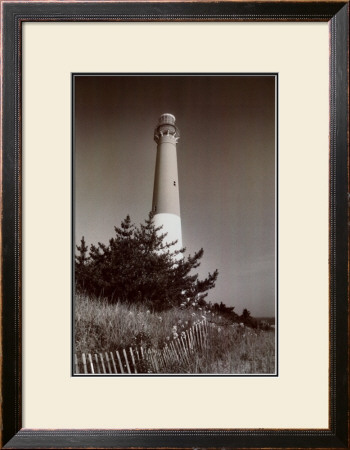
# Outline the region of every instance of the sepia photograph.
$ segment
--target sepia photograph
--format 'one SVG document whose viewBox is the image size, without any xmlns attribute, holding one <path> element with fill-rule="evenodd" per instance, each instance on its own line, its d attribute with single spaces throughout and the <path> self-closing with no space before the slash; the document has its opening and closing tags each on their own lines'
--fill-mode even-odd
<svg viewBox="0 0 350 450">
<path fill-rule="evenodd" d="M 277 74 L 72 74 L 73 200 L 73 277 L 72 358 L 73 374 L 81 376 L 137 376 L 175 375 L 276 376 L 278 372 L 277 220 Z"/>
</svg>

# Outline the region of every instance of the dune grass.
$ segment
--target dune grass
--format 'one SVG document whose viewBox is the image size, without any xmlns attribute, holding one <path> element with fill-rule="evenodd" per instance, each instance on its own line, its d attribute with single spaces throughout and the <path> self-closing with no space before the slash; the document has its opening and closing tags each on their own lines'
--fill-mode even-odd
<svg viewBox="0 0 350 450">
<path fill-rule="evenodd" d="M 224 374 L 275 373 L 275 334 L 273 329 L 268 331 L 253 329 L 229 321 L 207 308 L 202 308 L 197 305 L 193 305 L 182 308 L 175 308 L 162 312 L 154 312 L 141 304 L 109 303 L 103 299 L 94 299 L 81 295 L 76 295 L 74 309 L 75 353 L 90 353 L 134 347 L 161 349 L 183 331 L 192 327 L 195 323 L 206 321 L 210 324 L 209 344 L 203 351 L 192 353 L 187 363 L 179 362 L 172 367 L 167 367 L 168 373 L 220 373 Z"/>
</svg>

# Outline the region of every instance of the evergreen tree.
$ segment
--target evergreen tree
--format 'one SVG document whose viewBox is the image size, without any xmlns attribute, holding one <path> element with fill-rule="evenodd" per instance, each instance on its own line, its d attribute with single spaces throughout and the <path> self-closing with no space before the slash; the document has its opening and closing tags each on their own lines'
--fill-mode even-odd
<svg viewBox="0 0 350 450">
<path fill-rule="evenodd" d="M 167 243 L 164 239 L 166 235 L 161 233 L 161 227 L 155 227 L 152 212 L 143 224 L 138 227 L 131 223 L 129 214 L 122 222 L 120 228 L 115 227 L 115 236 L 111 238 L 108 245 L 101 244 L 91 245 L 88 258 L 85 257 L 83 266 L 81 263 L 82 259 L 82 249 L 86 248 L 85 241 L 77 248 L 80 253 L 76 256 L 76 285 L 78 290 L 84 289 L 88 294 L 97 296 L 101 295 L 113 301 L 143 302 L 158 310 L 178 305 L 187 298 L 192 299 L 206 296 L 208 290 L 213 288 L 218 275 L 217 269 L 204 280 L 198 280 L 198 274 L 191 274 L 192 270 L 198 268 L 204 252 L 202 248 L 192 256 L 179 259 L 177 255 L 185 253 L 185 249 L 177 250 L 171 250 L 176 242 Z"/>
<path fill-rule="evenodd" d="M 245 309 L 244 309 L 241 316 L 240 317 L 241 321 L 246 325 L 253 328 L 256 328 L 258 323 L 257 324 L 257 320 L 251 316 L 251 312 L 249 310 Z"/>
<path fill-rule="evenodd" d="M 88 247 L 86 244 L 84 236 L 81 239 L 80 246 L 76 246 L 79 253 L 75 256 L 75 279 L 76 285 L 79 290 L 84 291 L 86 288 L 88 273 L 88 264 L 89 258 L 87 255 Z"/>
<path fill-rule="evenodd" d="M 243 309 L 242 315 L 242 319 L 247 320 L 249 320 L 251 318 L 251 314 L 249 310 L 245 309 Z"/>
</svg>

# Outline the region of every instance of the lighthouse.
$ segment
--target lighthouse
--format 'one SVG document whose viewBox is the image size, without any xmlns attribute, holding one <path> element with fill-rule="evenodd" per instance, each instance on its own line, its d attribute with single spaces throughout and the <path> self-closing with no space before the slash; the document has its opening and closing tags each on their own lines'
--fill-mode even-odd
<svg viewBox="0 0 350 450">
<path fill-rule="evenodd" d="M 164 240 L 168 243 L 172 242 L 176 240 L 177 244 L 171 247 L 170 250 L 178 250 L 182 248 L 182 237 L 180 212 L 179 189 L 177 161 L 177 150 L 176 146 L 180 136 L 179 130 L 175 122 L 175 116 L 169 113 L 161 114 L 154 132 L 154 139 L 157 144 L 157 151 L 155 172 L 153 196 L 152 209 L 154 216 L 154 225 L 157 227 L 162 226 L 161 234 L 168 233 Z M 182 259 L 182 254 L 178 254 L 177 259 Z"/>
</svg>

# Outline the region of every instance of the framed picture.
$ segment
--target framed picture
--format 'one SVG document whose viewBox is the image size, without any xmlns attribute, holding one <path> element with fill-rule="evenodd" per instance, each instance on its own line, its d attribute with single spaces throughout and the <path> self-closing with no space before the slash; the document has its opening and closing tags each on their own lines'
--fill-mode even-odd
<svg viewBox="0 0 350 450">
<path fill-rule="evenodd" d="M 159 3 L 105 2 L 2 2 L 2 297 L 2 445 L 6 448 L 190 448 L 194 447 L 271 448 L 348 448 L 348 17 L 347 2 L 298 3 L 286 2 Z"/>
</svg>

